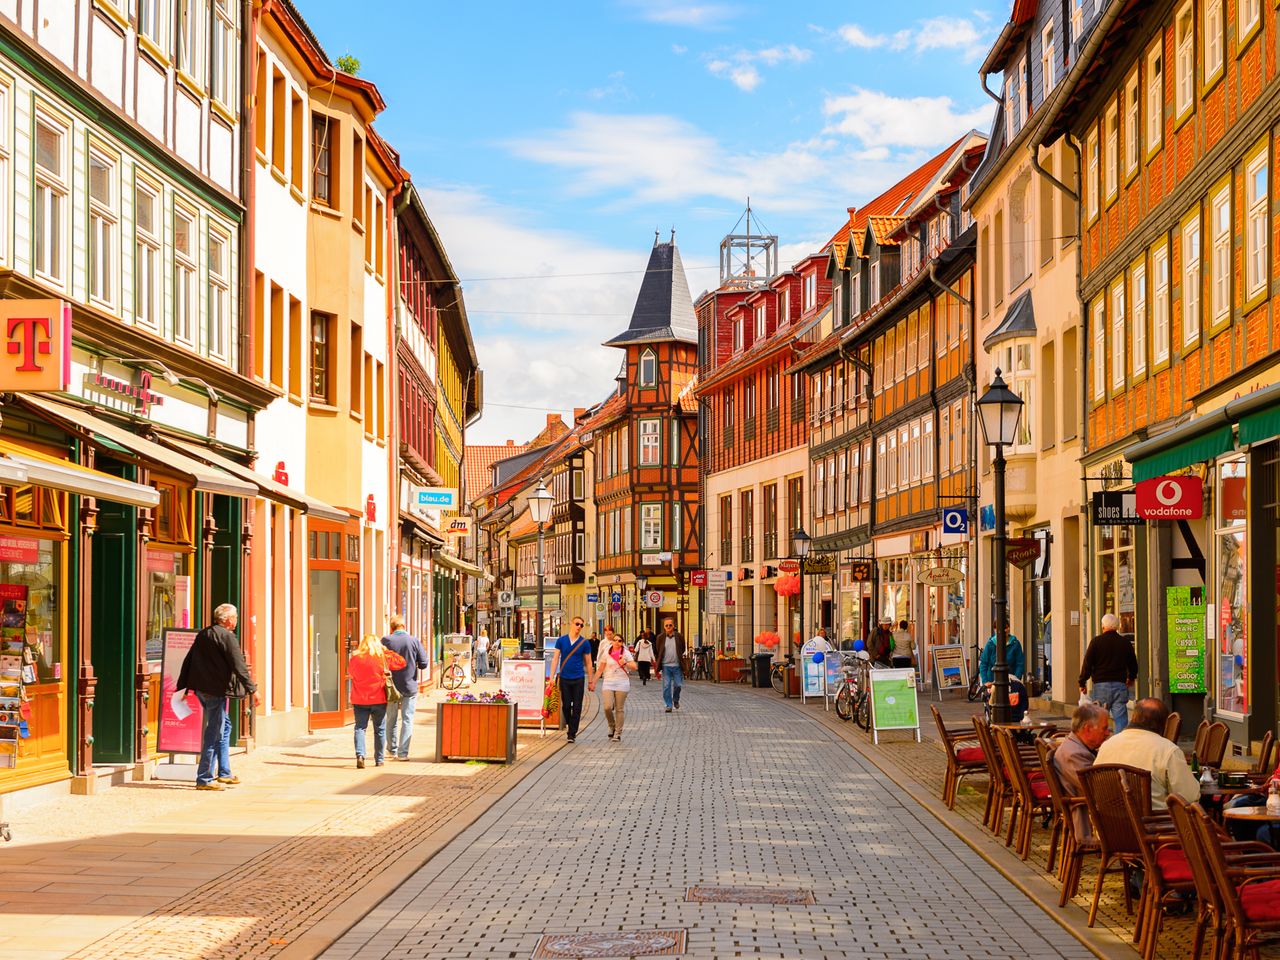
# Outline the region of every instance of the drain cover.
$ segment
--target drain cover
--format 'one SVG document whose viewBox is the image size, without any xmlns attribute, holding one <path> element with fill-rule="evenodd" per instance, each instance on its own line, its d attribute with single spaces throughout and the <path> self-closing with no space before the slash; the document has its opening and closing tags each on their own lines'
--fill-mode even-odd
<svg viewBox="0 0 1280 960">
<path fill-rule="evenodd" d="M 812 891 L 803 889 L 774 888 L 749 886 L 725 886 L 704 885 L 687 888 L 686 901 L 699 902 L 715 902 L 738 903 L 811 905 L 816 902 Z"/>
<path fill-rule="evenodd" d="M 686 931 L 682 930 L 669 930 L 576 934 L 547 934 L 543 936 L 533 954 L 533 960 L 557 960 L 561 958 L 598 958 L 673 955 L 684 954 Z"/>
</svg>

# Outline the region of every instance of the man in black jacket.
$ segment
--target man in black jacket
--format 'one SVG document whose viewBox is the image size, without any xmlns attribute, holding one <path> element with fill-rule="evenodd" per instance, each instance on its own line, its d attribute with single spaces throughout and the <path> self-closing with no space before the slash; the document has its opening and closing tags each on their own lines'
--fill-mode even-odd
<svg viewBox="0 0 1280 960">
<path fill-rule="evenodd" d="M 236 606 L 228 603 L 218 606 L 214 612 L 214 623 L 198 633 L 184 660 L 177 682 L 177 689 L 195 691 L 203 709 L 202 751 L 196 778 L 196 789 L 201 790 L 223 790 L 223 784 L 235 784 L 240 781 L 231 773 L 229 753 L 230 725 L 228 697 L 241 698 L 252 694 L 255 707 L 260 703 L 256 685 L 250 675 L 234 630 L 239 622 Z"/>
<path fill-rule="evenodd" d="M 664 631 L 659 634 L 654 642 L 655 661 L 662 676 L 664 701 L 667 714 L 680 707 L 680 698 L 683 682 L 682 665 L 686 650 L 684 637 L 675 629 L 674 619 L 666 618 L 663 625 Z"/>
<path fill-rule="evenodd" d="M 1138 666 L 1133 644 L 1118 632 L 1119 620 L 1115 614 L 1107 613 L 1101 619 L 1103 632 L 1094 638 L 1087 648 L 1080 672 L 1078 683 L 1081 694 L 1085 695 L 1087 681 L 1093 680 L 1092 699 L 1111 712 L 1117 734 L 1128 725 L 1127 703 L 1130 697 L 1130 689 L 1136 681 Z"/>
</svg>

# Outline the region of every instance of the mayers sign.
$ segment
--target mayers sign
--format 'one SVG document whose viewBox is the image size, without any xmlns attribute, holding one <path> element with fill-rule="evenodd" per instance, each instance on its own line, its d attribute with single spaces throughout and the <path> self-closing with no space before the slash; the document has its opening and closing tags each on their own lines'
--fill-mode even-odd
<svg viewBox="0 0 1280 960">
<path fill-rule="evenodd" d="M 1203 516 L 1203 482 L 1199 476 L 1155 477 L 1141 482 L 1135 488 L 1137 513 L 1141 517 L 1151 520 L 1167 520 L 1198 519 Z"/>
</svg>

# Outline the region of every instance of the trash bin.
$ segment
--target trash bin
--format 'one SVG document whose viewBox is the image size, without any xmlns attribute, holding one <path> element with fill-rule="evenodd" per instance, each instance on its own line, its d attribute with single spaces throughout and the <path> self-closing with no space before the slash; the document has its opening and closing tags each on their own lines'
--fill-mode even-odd
<svg viewBox="0 0 1280 960">
<path fill-rule="evenodd" d="M 767 688 L 771 686 L 770 673 L 770 667 L 773 657 L 771 653 L 766 652 L 753 654 L 751 658 L 751 674 L 752 686 L 756 688 Z"/>
</svg>

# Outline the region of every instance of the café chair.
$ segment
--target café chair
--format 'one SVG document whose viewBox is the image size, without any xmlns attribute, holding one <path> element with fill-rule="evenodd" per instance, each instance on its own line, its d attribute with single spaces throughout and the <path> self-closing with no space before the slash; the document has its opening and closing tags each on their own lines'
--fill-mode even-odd
<svg viewBox="0 0 1280 960">
<path fill-rule="evenodd" d="M 1133 939 L 1143 960 L 1153 960 L 1163 919 L 1165 905 L 1180 895 L 1190 894 L 1195 888 L 1190 863 L 1176 832 L 1172 834 L 1152 834 L 1147 831 L 1140 797 L 1122 773 L 1123 801 L 1139 850 L 1143 867 L 1143 879 Z M 1184 803 L 1180 797 L 1173 795 L 1169 799 Z"/>
<path fill-rule="evenodd" d="M 1267 731 L 1261 741 L 1257 760 L 1250 771 L 1251 779 L 1264 780 L 1270 777 L 1273 772 L 1275 741 L 1274 733 Z"/>
<path fill-rule="evenodd" d="M 1220 721 L 1211 723 L 1206 734 L 1203 748 L 1197 751 L 1198 758 L 1201 765 L 1214 769 L 1221 768 L 1229 741 L 1229 731 L 1227 725 Z"/>
<path fill-rule="evenodd" d="M 1016 850 L 1022 861 L 1028 858 L 1035 819 L 1052 813 L 1052 804 L 1049 787 L 1041 778 L 1031 779 L 1026 757 L 1015 741 L 1012 730 L 997 728 L 994 733 L 1010 777 L 1014 791 L 1014 805 L 1007 846 L 1016 833 L 1017 841 Z"/>
<path fill-rule="evenodd" d="M 1047 869 L 1052 872 L 1057 861 L 1057 876 L 1062 885 L 1059 906 L 1064 906 L 1077 893 L 1084 857 L 1099 854 L 1099 844 L 1091 834 L 1083 835 L 1078 831 L 1076 812 L 1082 812 L 1087 823 L 1087 809 L 1083 796 L 1073 796 L 1068 793 L 1054 763 L 1057 746 L 1041 741 L 1036 744 L 1045 780 L 1054 806 L 1054 812 Z M 1061 860 L 1057 859 L 1059 833 L 1061 837 Z"/>
<path fill-rule="evenodd" d="M 1280 857 L 1268 856 L 1235 858 L 1227 856 L 1229 848 L 1206 813 L 1196 805 L 1189 807 L 1199 844 L 1193 859 L 1198 858 L 1206 865 L 1212 888 L 1219 902 L 1221 931 L 1218 935 L 1218 956 L 1226 957 L 1228 946 L 1232 960 L 1258 956 L 1259 939 L 1280 932 Z"/>
<path fill-rule="evenodd" d="M 974 732 L 963 727 L 947 728 L 936 706 L 930 705 L 947 759 L 947 769 L 944 779 L 942 798 L 948 809 L 954 809 L 960 779 L 968 775 L 987 771 L 986 758 Z"/>
<path fill-rule="evenodd" d="M 1201 757 L 1210 725 L 1207 720 L 1202 720 L 1197 727 L 1192 749 L 1191 754 L 1187 755 L 1189 760 L 1191 756 Z"/>
<path fill-rule="evenodd" d="M 1087 926 L 1094 927 L 1106 874 L 1122 871 L 1126 911 L 1132 915 L 1133 907 L 1130 879 L 1134 869 L 1142 866 L 1142 855 L 1135 829 L 1129 819 L 1124 800 L 1126 786 L 1137 793 L 1143 817 L 1150 815 L 1150 772 L 1122 764 L 1095 765 L 1081 772 L 1080 779 L 1101 856 Z"/>
<path fill-rule="evenodd" d="M 1164 729 L 1163 734 L 1165 738 L 1176 744 L 1180 735 L 1181 727 L 1181 715 L 1176 711 L 1169 713 Z"/>
<path fill-rule="evenodd" d="M 1005 806 L 1011 798 L 1012 789 L 999 752 L 995 744 L 991 730 L 982 716 L 975 715 L 972 720 L 977 739 L 981 747 L 988 772 L 988 792 L 984 813 L 983 824 L 996 835 L 1000 835 Z"/>
</svg>

